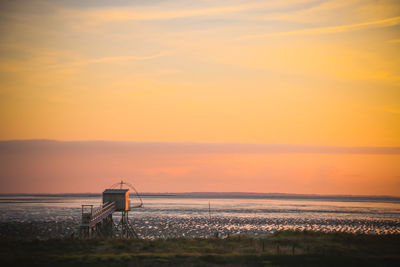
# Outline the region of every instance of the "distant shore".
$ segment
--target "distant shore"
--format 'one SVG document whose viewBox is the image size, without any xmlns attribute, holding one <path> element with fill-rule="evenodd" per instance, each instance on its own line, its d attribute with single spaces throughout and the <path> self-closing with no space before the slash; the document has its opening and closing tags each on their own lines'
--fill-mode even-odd
<svg viewBox="0 0 400 267">
<path fill-rule="evenodd" d="M 340 195 L 318 194 L 302 194 L 280 193 L 265 193 L 243 192 L 145 192 L 139 194 L 143 197 L 162 197 L 185 198 L 189 197 L 192 198 L 208 198 L 206 199 L 231 198 L 256 199 L 279 199 L 302 200 L 338 201 L 343 202 L 362 202 L 366 201 L 371 202 L 387 202 L 400 203 L 400 196 L 378 195 Z M 74 197 L 101 197 L 102 193 L 54 193 L 56 194 L 48 193 L 12 193 L 8 194 L 4 193 L 0 195 L 0 202 L 7 201 L 7 197 L 11 197 L 15 201 L 14 197 L 47 197 L 51 198 Z"/>
</svg>

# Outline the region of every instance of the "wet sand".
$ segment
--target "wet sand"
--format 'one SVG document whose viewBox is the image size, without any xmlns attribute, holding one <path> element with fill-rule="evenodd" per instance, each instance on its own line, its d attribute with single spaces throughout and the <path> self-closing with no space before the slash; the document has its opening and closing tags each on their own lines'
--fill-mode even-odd
<svg viewBox="0 0 400 267">
<path fill-rule="evenodd" d="M 380 220 L 362 219 L 358 220 L 350 219 L 315 219 L 281 218 L 227 217 L 214 217 L 210 219 L 205 217 L 190 217 L 154 216 L 141 216 L 135 218 L 131 216 L 131 222 L 139 236 L 146 239 L 187 237 L 206 238 L 213 236 L 218 232 L 219 237 L 225 237 L 239 235 L 245 235 L 255 237 L 265 237 L 277 231 L 287 230 L 304 231 L 304 230 L 328 233 L 329 232 L 342 232 L 360 234 L 400 234 L 400 220 Z M 20 220 L 0 222 L 0 238 L 42 239 L 57 238 L 68 238 L 78 236 L 78 230 L 80 222 L 80 217 L 74 216 L 70 216 L 64 219 L 50 220 L 43 221 L 37 220 L 28 221 Z M 114 221 L 117 223 L 119 217 L 114 215 Z"/>
<path fill-rule="evenodd" d="M 203 198 L 185 197 L 172 197 L 160 196 L 158 197 L 148 197 L 143 208 L 133 210 L 129 212 L 129 217 L 137 234 L 142 238 L 146 239 L 192 237 L 197 238 L 207 238 L 213 236 L 217 233 L 219 237 L 243 235 L 262 238 L 278 231 L 287 230 L 324 232 L 322 233 L 338 232 L 375 235 L 400 234 L 400 204 L 397 200 L 393 202 L 376 202 L 373 197 L 369 201 L 357 202 L 350 202 L 339 198 L 334 201 L 287 199 L 221 198 L 211 200 L 211 207 L 209 211 L 209 201 Z M 44 239 L 53 238 L 67 238 L 78 236 L 78 231 L 81 220 L 81 204 L 91 204 L 96 208 L 100 207 L 101 197 L 49 196 L 16 196 L 0 198 L 0 238 Z M 116 212 L 113 216 L 115 223 L 119 220 L 120 213 Z"/>
</svg>

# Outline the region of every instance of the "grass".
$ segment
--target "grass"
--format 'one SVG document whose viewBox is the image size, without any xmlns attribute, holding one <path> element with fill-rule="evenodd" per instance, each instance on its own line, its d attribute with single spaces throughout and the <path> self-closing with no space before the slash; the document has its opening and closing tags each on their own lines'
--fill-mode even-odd
<svg viewBox="0 0 400 267">
<path fill-rule="evenodd" d="M 241 236 L 224 239 L 191 239 L 187 238 L 177 239 L 141 240 L 113 239 L 97 239 L 83 240 L 79 239 L 43 240 L 0 240 L 0 266 L 128 266 L 212 266 L 216 265 L 237 266 L 380 266 L 400 266 L 400 235 L 359 235 L 340 233 L 323 233 L 282 231 L 263 239 L 257 239 Z"/>
</svg>

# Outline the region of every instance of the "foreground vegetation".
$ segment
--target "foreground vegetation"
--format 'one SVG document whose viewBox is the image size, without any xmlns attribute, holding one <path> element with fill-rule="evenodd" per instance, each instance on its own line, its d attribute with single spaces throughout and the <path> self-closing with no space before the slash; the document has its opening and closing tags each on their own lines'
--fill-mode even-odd
<svg viewBox="0 0 400 267">
<path fill-rule="evenodd" d="M 114 239 L 101 239 L 81 240 L 77 239 L 47 240 L 0 240 L 0 266 L 87 266 L 91 265 L 102 266 L 208 266 L 218 265 L 239 266 L 347 266 L 400 266 L 400 235 L 358 235 L 339 233 L 326 234 L 311 232 L 295 232 L 283 231 L 262 239 L 256 239 L 242 236 L 232 237 L 225 239 L 180 239 L 138 240 Z"/>
</svg>

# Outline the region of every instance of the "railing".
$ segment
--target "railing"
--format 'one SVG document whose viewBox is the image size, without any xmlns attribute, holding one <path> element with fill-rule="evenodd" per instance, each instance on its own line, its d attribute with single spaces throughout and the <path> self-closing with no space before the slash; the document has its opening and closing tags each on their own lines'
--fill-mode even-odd
<svg viewBox="0 0 400 267">
<path fill-rule="evenodd" d="M 111 202 L 104 204 L 102 207 L 92 212 L 91 217 L 88 223 L 84 224 L 83 222 L 82 225 L 83 226 L 91 226 L 95 225 L 109 215 L 115 211 L 115 202 Z"/>
<path fill-rule="evenodd" d="M 93 205 L 82 205 L 82 220 L 81 227 L 91 227 L 102 221 L 102 220 L 115 211 L 116 207 L 116 203 L 114 202 L 110 202 L 103 204 L 102 208 L 93 209 Z M 143 203 L 136 204 L 136 202 L 134 206 L 131 205 L 133 204 L 130 200 L 129 205 L 129 209 L 143 207 Z M 84 206 L 86 207 L 90 207 L 90 213 L 85 213 L 84 212 Z M 84 216 L 86 214 L 87 217 L 85 219 Z"/>
</svg>

